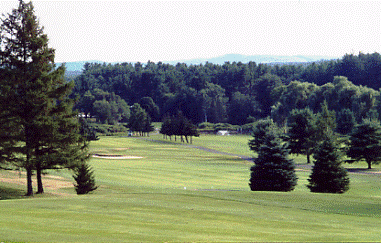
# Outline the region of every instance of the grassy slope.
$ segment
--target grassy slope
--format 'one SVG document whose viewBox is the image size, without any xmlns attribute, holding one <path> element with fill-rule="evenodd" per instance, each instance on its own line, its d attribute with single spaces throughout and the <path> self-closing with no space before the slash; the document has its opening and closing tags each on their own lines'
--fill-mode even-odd
<svg viewBox="0 0 381 243">
<path fill-rule="evenodd" d="M 103 153 L 143 156 L 143 159 L 126 160 L 92 159 L 91 163 L 96 172 L 96 180 L 102 186 L 91 195 L 77 196 L 72 188 L 57 191 L 70 195 L 56 197 L 49 194 L 28 199 L 0 201 L 0 241 L 68 241 L 97 242 L 112 241 L 116 242 L 135 241 L 277 241 L 379 241 L 381 237 L 378 226 L 381 222 L 380 191 L 381 184 L 379 176 L 351 174 L 351 188 L 346 194 L 314 194 L 309 192 L 305 186 L 310 171 L 298 171 L 299 183 L 295 191 L 289 193 L 267 192 L 249 192 L 248 181 L 250 164 L 237 158 L 209 153 L 176 144 L 164 144 L 129 138 L 104 137 L 92 144 L 92 152 Z M 213 137 L 203 137 L 194 140 L 194 144 L 223 150 L 232 143 L 237 145 L 229 152 L 240 153 L 247 143 L 247 137 L 214 138 L 224 140 L 217 145 L 213 144 Z M 53 172 L 69 179 L 71 174 L 65 172 Z"/>
</svg>

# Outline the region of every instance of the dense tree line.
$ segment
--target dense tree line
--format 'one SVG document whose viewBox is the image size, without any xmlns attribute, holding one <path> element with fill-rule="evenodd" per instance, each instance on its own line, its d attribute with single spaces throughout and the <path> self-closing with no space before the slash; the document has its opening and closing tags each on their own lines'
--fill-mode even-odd
<svg viewBox="0 0 381 243">
<path fill-rule="evenodd" d="M 344 76 L 335 76 L 332 83 L 327 83 L 323 85 L 319 86 L 315 84 L 297 81 L 293 81 L 287 85 L 280 86 L 274 89 L 272 95 L 276 101 L 271 109 L 273 119 L 279 124 L 285 124 L 288 114 L 294 109 L 299 109 L 310 108 L 315 114 L 320 110 L 322 102 L 327 101 L 329 109 L 334 111 L 338 114 L 344 112 L 344 110 L 349 110 L 352 114 L 357 122 L 362 122 L 360 121 L 373 113 L 377 115 L 375 112 L 379 113 L 380 107 L 380 92 L 364 86 L 356 86 Z"/>
<path fill-rule="evenodd" d="M 77 104 L 76 108 L 81 111 L 85 118 L 92 117 L 96 117 L 98 123 L 106 124 L 115 124 L 119 122 L 127 122 L 130 116 L 130 108 L 124 100 L 114 93 L 110 93 L 99 89 L 95 89 L 86 91 Z"/>
<path fill-rule="evenodd" d="M 75 84 L 74 95 L 81 97 L 78 107 L 83 113 L 89 113 L 88 98 L 94 103 L 97 99 L 91 98 L 100 90 L 120 98 L 130 105 L 138 102 L 149 114 L 153 121 L 161 121 L 165 115 L 175 115 L 178 110 L 194 123 L 209 122 L 215 123 L 224 122 L 239 125 L 246 124 L 251 120 L 264 118 L 271 115 L 277 123 L 285 123 L 289 112 L 293 109 L 302 109 L 308 107 L 315 113 L 319 110 L 323 100 L 327 100 L 330 109 L 338 113 L 345 109 L 351 110 L 357 122 L 361 121 L 372 109 L 379 109 L 378 104 L 379 94 L 378 90 L 381 86 L 381 57 L 379 53 L 367 54 L 358 53 L 359 55 L 348 54 L 337 60 L 316 62 L 303 65 L 299 64 L 274 65 L 236 62 L 219 65 L 208 63 L 197 65 L 188 65 L 181 63 L 174 65 L 150 62 L 146 64 L 136 63 L 105 64 L 89 63 L 85 64 L 82 74 L 75 78 Z M 107 106 L 102 99 L 97 102 L 96 108 L 100 109 Z M 148 111 L 148 107 L 144 107 L 143 103 L 155 108 Z"/>
</svg>

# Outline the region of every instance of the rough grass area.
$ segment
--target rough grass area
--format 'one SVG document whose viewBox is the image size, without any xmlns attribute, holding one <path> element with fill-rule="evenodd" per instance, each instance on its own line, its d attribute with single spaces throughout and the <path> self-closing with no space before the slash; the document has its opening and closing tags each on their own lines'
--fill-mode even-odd
<svg viewBox="0 0 381 243">
<path fill-rule="evenodd" d="M 240 242 L 267 241 L 337 241 L 379 241 L 381 237 L 379 226 L 381 222 L 380 191 L 381 185 L 380 174 L 350 173 L 351 184 L 348 193 L 341 194 L 310 193 L 306 187 L 307 181 L 310 171 L 309 167 L 298 167 L 297 174 L 299 178 L 298 185 L 294 191 L 288 193 L 274 192 L 251 192 L 248 185 L 250 162 L 231 156 L 211 153 L 176 143 L 164 143 L 124 137 L 102 137 L 97 141 L 91 143 L 92 154 L 117 155 L 143 157 L 138 159 L 116 159 L 92 158 L 91 164 L 95 171 L 96 181 L 101 187 L 89 195 L 76 195 L 73 187 L 47 188 L 48 196 L 22 197 L 25 190 L 24 185 L 0 183 L 1 196 L 4 200 L 0 200 L 0 241 L 65 242 Z M 213 145 L 213 136 L 201 137 L 196 139 L 200 145 L 223 151 L 231 144 L 236 144 L 235 148 L 230 148 L 230 153 L 239 154 L 246 145 L 248 137 L 214 137 L 224 143 Z M 72 181 L 71 174 L 67 171 L 50 172 L 50 174 L 68 182 Z M 300 156 L 296 159 L 302 164 L 306 157 Z M 375 167 L 374 172 L 379 171 L 379 167 Z M 18 200 L 9 200 L 12 198 L 23 198 Z"/>
</svg>

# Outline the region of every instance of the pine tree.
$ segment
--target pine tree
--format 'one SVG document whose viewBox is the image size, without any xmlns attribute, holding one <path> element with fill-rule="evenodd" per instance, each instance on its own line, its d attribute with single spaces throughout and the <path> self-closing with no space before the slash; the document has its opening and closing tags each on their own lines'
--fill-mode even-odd
<svg viewBox="0 0 381 243">
<path fill-rule="evenodd" d="M 333 135 L 329 135 L 324 141 L 317 149 L 314 156 L 315 160 L 316 160 L 312 169 L 312 172 L 309 179 L 308 178 L 309 183 L 307 186 L 312 192 L 335 193 L 343 193 L 349 189 L 349 180 L 346 169 L 341 166 L 342 161 L 341 158 L 342 156 L 336 143 Z"/>
<path fill-rule="evenodd" d="M 73 100 L 69 100 L 65 101 L 61 100 L 60 104 L 57 104 L 44 118 L 39 129 L 40 131 L 39 146 L 35 148 L 34 155 L 34 161 L 36 172 L 38 189 L 37 193 L 44 193 L 41 176 L 43 170 L 50 169 L 60 169 L 64 168 L 73 169 L 81 161 L 89 160 L 89 156 L 87 152 L 88 143 L 89 143 L 86 137 L 81 135 L 80 132 L 81 126 L 76 115 L 73 111 Z"/>
<path fill-rule="evenodd" d="M 263 143 L 260 147 L 258 153 L 258 157 L 255 161 L 255 165 L 251 166 L 251 176 L 249 185 L 252 191 L 290 191 L 294 189 L 297 184 L 297 177 L 295 173 L 295 165 L 293 160 L 288 158 L 289 152 L 287 148 L 287 144 L 284 143 L 277 132 L 273 131 L 268 131 Z"/>
<path fill-rule="evenodd" d="M 268 131 L 273 129 L 277 129 L 275 123 L 270 119 L 263 119 L 259 120 L 254 124 L 252 133 L 253 139 L 250 140 L 248 144 L 249 144 L 250 150 L 257 152 L 262 144 L 263 144 L 265 138 Z"/>
<path fill-rule="evenodd" d="M 352 159 L 345 162 L 352 163 L 357 162 L 361 160 L 365 160 L 368 165 L 368 169 L 371 169 L 372 164 L 379 164 L 381 161 L 381 125 L 379 121 L 375 119 L 373 120 L 368 119 L 364 119 L 361 124 L 356 125 L 351 134 L 348 145 L 349 148 L 346 155 Z"/>
<path fill-rule="evenodd" d="M 48 47 L 48 39 L 34 14 L 33 3 L 25 3 L 20 0 L 18 8 L 1 20 L 0 45 L 0 90 L 3 102 L 0 104 L 2 128 L 13 128 L 8 131 L 1 131 L 0 151 L 2 155 L 2 159 L 7 161 L 8 165 L 24 168 L 27 173 L 27 195 L 33 195 L 32 178 L 33 171 L 37 171 L 38 189 L 38 194 L 43 192 L 41 176 L 43 170 L 50 169 L 72 167 L 75 162 L 88 158 L 86 151 L 87 144 L 79 134 L 79 126 L 77 115 L 72 109 L 74 101 L 68 98 L 74 85 L 73 81 L 69 83 L 64 79 L 65 68 L 63 65 L 57 68 L 54 63 L 54 49 Z"/>
<path fill-rule="evenodd" d="M 91 168 L 88 164 L 84 163 L 82 163 L 79 165 L 74 169 L 75 173 L 73 177 L 76 182 L 74 185 L 76 190 L 77 194 L 86 194 L 97 189 L 99 187 L 95 185 L 95 180 L 93 172 Z"/>
</svg>

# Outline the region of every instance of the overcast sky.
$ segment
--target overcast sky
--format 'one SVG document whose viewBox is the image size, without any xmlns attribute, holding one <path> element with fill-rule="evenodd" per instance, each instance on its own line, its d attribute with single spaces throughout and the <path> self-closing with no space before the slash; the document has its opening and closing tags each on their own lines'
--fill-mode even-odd
<svg viewBox="0 0 381 243">
<path fill-rule="evenodd" d="M 49 38 L 50 47 L 56 48 L 56 62 L 95 60 L 110 62 L 163 61 L 182 60 L 196 58 L 209 58 L 231 53 L 247 55 L 322 55 L 342 57 L 345 53 L 381 53 L 381 1 L 324 1 L 320 2 L 308 0 L 290 1 L 252 1 L 248 2 L 232 1 L 174 1 L 168 2 L 150 1 L 44 1 L 34 0 L 35 13 Z M 0 13 L 8 13 L 18 6 L 18 1 L 0 1 Z"/>
</svg>

